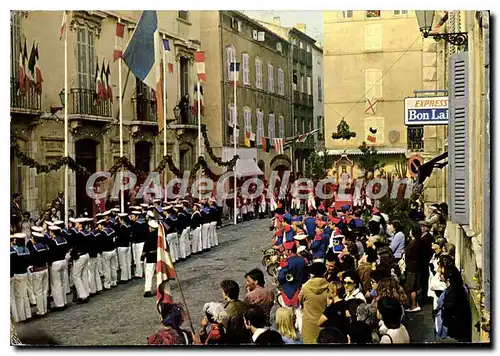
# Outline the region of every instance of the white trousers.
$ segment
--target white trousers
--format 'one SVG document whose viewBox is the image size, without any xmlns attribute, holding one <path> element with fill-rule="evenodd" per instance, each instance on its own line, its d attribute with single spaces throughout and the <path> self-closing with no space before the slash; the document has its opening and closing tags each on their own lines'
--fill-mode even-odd
<svg viewBox="0 0 500 356">
<path fill-rule="evenodd" d="M 190 249 L 189 238 L 189 228 L 185 228 L 182 232 L 179 238 L 179 256 L 178 254 L 179 259 L 186 259 L 187 256 L 191 253 Z"/>
<path fill-rule="evenodd" d="M 138 243 L 133 243 L 132 245 L 132 249 L 133 259 L 135 267 L 134 273 L 135 277 L 143 278 L 143 263 L 140 258 L 141 258 L 142 253 L 144 245 L 144 242 L 140 242 Z"/>
<path fill-rule="evenodd" d="M 190 256 L 192 252 L 191 243 L 191 229 L 192 228 L 188 227 L 184 230 L 187 232 L 186 239 L 186 256 L 188 257 Z"/>
<path fill-rule="evenodd" d="M 218 246 L 218 239 L 216 229 L 217 223 L 216 221 L 212 221 L 210 224 L 210 235 L 211 239 L 210 242 L 211 246 Z"/>
<path fill-rule="evenodd" d="M 15 274 L 13 278 L 14 278 L 14 294 L 16 306 L 18 321 L 23 321 L 32 317 L 31 312 L 30 302 L 28 294 L 28 274 L 26 273 L 24 274 Z"/>
<path fill-rule="evenodd" d="M 72 281 L 71 267 L 72 269 L 72 263 L 67 260 L 69 259 L 66 259 L 66 271 L 63 275 L 63 280 L 62 284 L 64 289 L 64 293 L 68 295 L 71 291 Z"/>
<path fill-rule="evenodd" d="M 151 292 L 152 290 L 152 284 L 153 278 L 155 271 L 156 263 L 148 263 L 146 259 L 145 259 L 144 263 L 145 267 L 145 277 L 144 292 Z"/>
<path fill-rule="evenodd" d="M 67 278 L 68 271 L 68 267 L 67 262 L 64 258 L 64 260 L 54 261 L 50 268 L 50 280 L 51 292 L 53 299 L 55 307 L 63 307 L 67 304 L 66 291 L 69 286 L 65 285 L 65 283 L 68 283 L 68 276 Z"/>
<path fill-rule="evenodd" d="M 89 261 L 89 292 L 93 294 L 102 291 L 102 285 L 100 276 L 98 268 L 98 258 L 96 257 L 94 258 L 90 258 Z"/>
<path fill-rule="evenodd" d="M 16 278 L 12 277 L 10 279 L 10 302 L 11 314 L 14 322 L 16 323 L 19 321 L 19 317 L 17 311 L 16 300 L 14 290 L 15 283 L 15 279 Z"/>
<path fill-rule="evenodd" d="M 201 228 L 200 226 L 195 229 L 190 231 L 191 240 L 192 244 L 192 248 L 191 248 L 193 253 L 197 253 L 201 251 L 202 249 L 202 243 Z"/>
<path fill-rule="evenodd" d="M 32 273 L 33 277 L 33 292 L 34 292 L 37 304 L 37 315 L 45 315 L 48 311 L 47 299 L 48 297 L 48 269 L 41 271 Z"/>
<path fill-rule="evenodd" d="M 296 322 L 295 325 L 300 333 L 302 333 L 302 322 L 303 312 L 300 306 L 296 308 L 294 308 L 293 307 L 296 318 Z"/>
<path fill-rule="evenodd" d="M 166 237 L 167 242 L 169 247 L 170 253 L 172 259 L 172 263 L 176 262 L 178 260 L 179 256 L 179 239 L 177 233 L 168 233 Z"/>
<path fill-rule="evenodd" d="M 102 277 L 103 275 L 102 257 L 102 255 L 100 252 L 97 256 L 97 270 L 100 276 Z"/>
<path fill-rule="evenodd" d="M 210 247 L 210 223 L 206 223 L 202 225 L 202 233 L 201 231 L 202 238 L 202 248 L 203 250 L 210 249 L 211 245 Z"/>
<path fill-rule="evenodd" d="M 117 278 L 118 262 L 116 249 L 111 251 L 103 251 L 102 254 L 103 271 L 104 277 L 104 288 L 108 289 L 112 286 L 117 286 Z"/>
<path fill-rule="evenodd" d="M 27 293 L 28 291 L 29 300 L 32 305 L 36 305 L 36 300 L 35 295 L 33 289 L 33 278 L 32 273 L 28 271 L 27 274 L 28 279 L 27 280 Z"/>
<path fill-rule="evenodd" d="M 259 213 L 265 213 L 266 211 L 266 203 L 264 202 L 263 204 L 262 202 L 259 206 Z"/>
<path fill-rule="evenodd" d="M 73 279 L 75 287 L 77 292 L 78 298 L 85 299 L 89 297 L 89 276 L 88 278 L 89 270 L 89 257 L 88 253 L 80 256 L 77 260 L 73 262 Z"/>
<path fill-rule="evenodd" d="M 118 256 L 118 260 L 120 268 L 120 280 L 123 281 L 127 281 L 131 279 L 131 270 L 130 251 L 130 247 L 119 247 L 117 248 Z"/>
</svg>

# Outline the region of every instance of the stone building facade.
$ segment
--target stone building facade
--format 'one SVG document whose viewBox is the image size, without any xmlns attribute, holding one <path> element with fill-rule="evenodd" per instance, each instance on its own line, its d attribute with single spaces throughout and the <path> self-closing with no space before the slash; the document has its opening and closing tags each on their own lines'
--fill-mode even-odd
<svg viewBox="0 0 500 356">
<path fill-rule="evenodd" d="M 238 11 L 203 11 L 200 15 L 201 39 L 205 53 L 205 66 L 208 80 L 204 85 L 205 116 L 203 117 L 214 153 L 226 160 L 233 158 L 233 137 L 229 124 L 235 119 L 232 111 L 234 100 L 234 84 L 230 67 L 235 57 L 239 67 L 236 91 L 237 124 L 239 128 L 239 134 L 237 139 L 238 155 L 257 172 L 259 168 L 267 178 L 272 170 L 284 170 L 290 168 L 289 158 L 272 159 L 277 156 L 273 148 L 270 152 L 263 152 L 261 137 L 282 138 L 291 136 L 291 100 L 288 60 L 290 46 L 286 39 L 270 31 L 257 22 Z M 246 133 L 255 135 L 254 143 L 250 142 L 250 147 L 244 143 Z M 220 173 L 224 170 L 207 159 L 216 173 Z"/>
<path fill-rule="evenodd" d="M 91 172 L 108 170 L 120 157 L 119 145 L 118 61 L 113 62 L 116 26 L 119 17 L 125 28 L 123 48 L 131 36 L 142 11 L 72 11 L 69 22 L 68 35 L 68 87 L 69 155 Z M 62 96 L 64 87 L 64 41 L 59 40 L 62 11 L 31 11 L 16 13 L 11 22 L 11 131 L 19 142 L 22 152 L 42 164 L 51 164 L 64 155 L 64 113 Z M 194 118 L 190 117 L 182 122 L 177 118 L 175 108 L 184 94 L 192 95 L 196 76 L 194 66 L 194 52 L 200 47 L 199 12 L 173 11 L 158 11 L 159 31 L 170 40 L 173 53 L 173 73 L 167 74 L 167 119 L 169 126 L 167 133 L 167 154 L 172 155 L 176 166 L 189 171 L 197 156 L 196 147 L 197 128 Z M 130 73 L 124 63 L 122 67 L 123 119 L 123 133 L 124 155 L 138 168 L 145 171 L 154 169 L 163 156 L 163 133 L 158 134 L 155 95 Z M 64 188 L 64 169 L 44 174 L 37 174 L 36 169 L 23 166 L 18 158 L 13 157 L 11 165 L 11 191 L 21 193 L 23 197 L 23 208 L 37 216 Z M 38 44 L 39 61 L 44 81 L 42 93 L 38 94 L 32 89 L 25 94 L 20 94 L 18 69 L 20 48 L 25 39 L 30 50 L 32 43 Z M 69 207 L 79 212 L 92 209 L 92 201 L 85 193 L 86 178 L 69 171 Z M 110 79 L 113 95 L 112 99 L 96 105 L 95 96 L 96 66 L 100 72 L 103 65 L 110 68 Z"/>
</svg>

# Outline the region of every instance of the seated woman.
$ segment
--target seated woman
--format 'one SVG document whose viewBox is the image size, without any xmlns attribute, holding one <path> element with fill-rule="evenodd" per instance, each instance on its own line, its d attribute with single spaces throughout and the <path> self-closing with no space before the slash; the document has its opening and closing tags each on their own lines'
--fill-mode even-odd
<svg viewBox="0 0 500 356">
<path fill-rule="evenodd" d="M 184 312 L 182 304 L 164 303 L 158 303 L 158 309 L 160 313 L 160 320 L 163 327 L 148 338 L 147 341 L 148 345 L 192 345 L 194 340 L 191 332 L 182 329 L 181 326 L 184 320 Z"/>
<path fill-rule="evenodd" d="M 200 337 L 200 342 L 204 344 L 225 344 L 227 340 L 226 339 L 226 330 L 223 324 L 224 321 L 228 316 L 224 308 L 223 304 L 219 303 L 212 302 L 210 303 L 206 303 L 203 308 L 205 316 L 202 322 L 202 327 L 199 333 Z"/>
</svg>

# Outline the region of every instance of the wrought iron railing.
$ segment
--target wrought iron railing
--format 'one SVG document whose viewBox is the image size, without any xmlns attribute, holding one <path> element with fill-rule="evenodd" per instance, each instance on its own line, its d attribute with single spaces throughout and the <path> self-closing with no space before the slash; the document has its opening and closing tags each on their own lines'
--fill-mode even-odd
<svg viewBox="0 0 500 356">
<path fill-rule="evenodd" d="M 95 91 L 95 90 L 79 88 L 70 89 L 71 110 L 71 114 L 75 114 L 95 116 L 106 117 L 111 117 L 112 113 L 112 105 L 109 100 L 105 101 L 101 99 L 99 99 Z"/>
<path fill-rule="evenodd" d="M 135 119 L 137 121 L 141 121 L 154 122 L 157 120 L 156 113 L 156 100 L 142 97 L 135 97 L 137 98 L 132 98 L 132 102 L 134 107 Z"/>
<path fill-rule="evenodd" d="M 10 105 L 11 108 L 15 109 L 19 109 L 39 111 L 41 110 L 41 94 L 36 91 L 35 83 L 31 82 L 29 87 L 21 91 L 19 79 L 11 77 Z"/>
<path fill-rule="evenodd" d="M 297 46 L 295 45 L 293 45 L 292 48 L 292 53 L 293 59 L 294 61 L 298 61 L 299 55 L 299 50 Z"/>
<path fill-rule="evenodd" d="M 308 67 L 312 67 L 312 54 L 311 52 L 307 52 L 306 55 L 306 66 Z"/>
<path fill-rule="evenodd" d="M 301 95 L 300 97 L 300 92 L 296 90 L 294 90 L 293 93 L 293 103 L 297 105 L 300 105 Z"/>
<path fill-rule="evenodd" d="M 304 49 L 300 49 L 299 52 L 299 62 L 300 62 L 304 64 L 306 63 L 306 51 Z"/>
<path fill-rule="evenodd" d="M 185 111 L 183 111 L 179 110 L 179 112 L 178 116 L 174 122 L 172 123 L 175 125 L 192 125 L 197 126 L 198 124 L 198 117 L 196 111 L 197 107 L 196 109 L 192 106 L 191 106 Z M 202 112 L 203 114 L 203 109 Z"/>
</svg>

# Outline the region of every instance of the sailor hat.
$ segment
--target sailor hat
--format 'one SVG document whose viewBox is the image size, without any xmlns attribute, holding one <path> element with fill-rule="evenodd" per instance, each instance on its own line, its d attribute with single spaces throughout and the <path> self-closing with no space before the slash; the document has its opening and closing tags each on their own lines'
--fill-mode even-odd
<svg viewBox="0 0 500 356">
<path fill-rule="evenodd" d="M 184 205 L 180 204 L 176 204 L 175 207 L 176 208 L 184 208 Z"/>
<path fill-rule="evenodd" d="M 159 228 L 159 226 L 158 222 L 154 220 L 150 220 L 148 223 L 148 224 L 151 228 L 155 229 Z"/>
<path fill-rule="evenodd" d="M 145 203 L 143 203 L 139 205 L 143 208 L 148 208 L 149 205 Z"/>
<path fill-rule="evenodd" d="M 173 206 L 172 205 L 168 205 L 164 207 L 165 210 L 169 210 L 173 208 Z"/>
<path fill-rule="evenodd" d="M 129 215 L 126 213 L 118 213 L 118 215 L 117 213 L 118 217 L 125 217 Z"/>
<path fill-rule="evenodd" d="M 51 226 L 49 226 L 49 230 L 56 231 L 61 231 L 61 228 L 59 226 L 53 225 Z"/>
<path fill-rule="evenodd" d="M 78 223 L 83 223 L 87 221 L 87 219 L 82 217 L 83 218 L 79 218 L 75 219 L 75 222 Z"/>
<path fill-rule="evenodd" d="M 33 231 L 39 232 L 43 232 L 43 228 L 38 226 L 32 226 L 31 229 Z"/>
<path fill-rule="evenodd" d="M 148 217 L 150 217 L 154 218 L 155 216 L 153 212 L 154 211 L 148 211 L 147 214 Z"/>
<path fill-rule="evenodd" d="M 111 212 L 111 210 L 108 210 L 103 213 L 101 214 L 104 216 L 106 216 L 110 214 Z"/>
<path fill-rule="evenodd" d="M 294 236 L 294 239 L 297 240 L 305 240 L 303 239 L 307 238 L 308 235 L 304 234 L 298 234 Z"/>
<path fill-rule="evenodd" d="M 137 210 L 134 210 L 130 213 L 133 215 L 141 215 L 142 213 L 141 212 Z"/>
<path fill-rule="evenodd" d="M 55 222 L 54 220 L 54 225 L 61 226 L 59 225 L 64 225 L 64 221 L 60 220 L 56 220 Z"/>
<path fill-rule="evenodd" d="M 161 203 L 161 199 L 155 199 L 154 198 L 153 203 Z"/>
<path fill-rule="evenodd" d="M 118 208 L 114 208 L 110 210 L 113 212 L 120 212 L 120 209 Z"/>
<path fill-rule="evenodd" d="M 42 238 L 40 237 L 44 237 L 45 236 L 41 233 L 37 232 L 32 232 L 32 236 Z"/>
<path fill-rule="evenodd" d="M 15 234 L 10 237 L 12 238 L 26 238 L 26 234 L 24 233 L 15 233 Z M 40 233 L 36 232 L 38 235 L 39 233 L 42 237 L 44 236 Z M 32 234 L 34 234 L 33 232 Z"/>
<path fill-rule="evenodd" d="M 54 223 L 50 221 L 48 221 L 44 222 L 48 225 L 46 226 L 52 226 Z"/>
<path fill-rule="evenodd" d="M 306 250 L 306 246 L 300 246 L 299 248 L 298 246 L 297 252 L 300 253 Z"/>
<path fill-rule="evenodd" d="M 97 213 L 95 216 L 95 218 L 99 218 L 103 216 L 103 214 L 101 213 Z"/>
<path fill-rule="evenodd" d="M 106 219 L 102 219 L 98 221 L 97 224 L 97 225 L 101 225 L 105 223 L 106 223 Z"/>
<path fill-rule="evenodd" d="M 10 235 L 10 239 L 15 239 L 16 237 L 14 235 Z"/>
<path fill-rule="evenodd" d="M 78 219 L 73 218 L 69 218 L 69 222 L 75 223 L 79 221 L 77 221 Z"/>
</svg>

